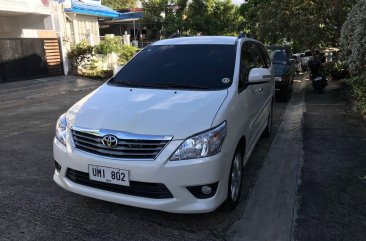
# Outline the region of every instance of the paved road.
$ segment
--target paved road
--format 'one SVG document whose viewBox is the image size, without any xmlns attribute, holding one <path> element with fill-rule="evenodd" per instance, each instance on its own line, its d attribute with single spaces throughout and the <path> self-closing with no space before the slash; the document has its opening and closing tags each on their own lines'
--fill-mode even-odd
<svg viewBox="0 0 366 241">
<path fill-rule="evenodd" d="M 282 102 L 275 103 L 274 128 L 274 133 L 270 139 L 261 139 L 245 168 L 244 177 L 243 193 L 239 207 L 235 211 L 230 212 L 222 208 L 210 214 L 198 215 L 177 215 L 114 204 L 77 195 L 63 190 L 53 183 L 52 178 L 54 167 L 52 156 L 52 141 L 54 134 L 54 126 L 58 116 L 64 112 L 75 102 L 99 86 L 100 82 L 91 81 L 79 78 L 61 77 L 55 78 L 18 82 L 0 85 L 0 222 L 0 240 L 158 240 L 228 240 L 234 235 L 273 140 L 282 120 L 287 104 Z"/>
<path fill-rule="evenodd" d="M 273 141 L 255 185 L 237 229 L 236 233 L 234 237 L 234 241 L 257 241 L 261 240 L 276 241 L 290 241 L 293 228 L 294 219 L 296 219 L 295 210 L 296 205 L 295 200 L 297 185 L 301 170 L 303 157 L 302 148 L 303 139 L 302 130 L 302 121 L 305 108 L 304 97 L 304 89 L 306 82 L 304 79 L 305 75 L 301 75 L 301 81 L 294 86 L 292 97 L 285 110 L 284 117 Z"/>
<path fill-rule="evenodd" d="M 303 123 L 304 147 L 304 163 L 301 175 L 301 183 L 297 195 L 298 205 L 297 220 L 294 235 L 295 240 L 302 241 L 311 241 L 315 240 L 326 241 L 366 241 L 366 177 L 366 156 L 366 124 L 357 113 L 352 112 L 349 105 L 341 97 L 345 95 L 339 90 L 337 82 L 330 82 L 325 94 L 320 95 L 311 90 L 311 85 L 307 85 L 305 98 L 306 106 Z"/>
</svg>

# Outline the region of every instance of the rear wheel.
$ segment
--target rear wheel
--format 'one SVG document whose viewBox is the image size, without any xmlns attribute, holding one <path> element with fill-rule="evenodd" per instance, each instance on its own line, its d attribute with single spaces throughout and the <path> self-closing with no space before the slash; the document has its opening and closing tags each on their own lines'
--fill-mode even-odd
<svg viewBox="0 0 366 241">
<path fill-rule="evenodd" d="M 227 199 L 226 201 L 228 206 L 230 210 L 234 209 L 238 205 L 241 192 L 242 177 L 243 171 L 243 162 L 242 153 L 241 153 L 238 148 L 235 153 L 234 157 L 232 161 L 229 177 L 228 192 Z"/>
</svg>

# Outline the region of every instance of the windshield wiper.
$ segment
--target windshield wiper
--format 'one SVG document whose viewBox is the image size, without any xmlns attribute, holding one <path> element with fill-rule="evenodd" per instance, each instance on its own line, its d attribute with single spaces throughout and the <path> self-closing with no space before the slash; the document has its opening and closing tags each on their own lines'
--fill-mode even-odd
<svg viewBox="0 0 366 241">
<path fill-rule="evenodd" d="M 204 86 L 195 85 L 185 84 L 167 83 L 164 83 L 160 84 L 145 85 L 142 87 L 152 87 L 165 88 L 169 88 L 186 89 L 199 89 L 206 90 L 210 89 L 210 87 Z"/>
<path fill-rule="evenodd" d="M 122 86 L 129 86 L 127 87 L 133 86 L 129 81 L 123 80 L 118 80 L 118 81 L 113 78 L 111 78 L 109 83 L 113 85 Z"/>
<path fill-rule="evenodd" d="M 129 82 L 130 81 L 124 80 L 118 80 L 118 81 L 113 78 L 112 78 L 109 83 L 109 84 L 119 86 L 123 86 L 141 88 L 162 88 L 167 89 L 171 88 L 178 89 L 197 89 L 206 90 L 210 89 L 209 87 L 196 85 L 183 84 L 169 83 L 162 83 L 142 85 L 134 85 Z"/>
</svg>

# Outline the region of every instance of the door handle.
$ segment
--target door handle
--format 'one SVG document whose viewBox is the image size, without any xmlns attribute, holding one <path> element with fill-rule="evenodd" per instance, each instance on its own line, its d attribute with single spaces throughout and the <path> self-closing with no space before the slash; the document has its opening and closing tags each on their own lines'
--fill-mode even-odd
<svg viewBox="0 0 366 241">
<path fill-rule="evenodd" d="M 263 88 L 259 88 L 261 89 L 257 89 L 257 92 L 262 92 L 263 90 Z"/>
</svg>

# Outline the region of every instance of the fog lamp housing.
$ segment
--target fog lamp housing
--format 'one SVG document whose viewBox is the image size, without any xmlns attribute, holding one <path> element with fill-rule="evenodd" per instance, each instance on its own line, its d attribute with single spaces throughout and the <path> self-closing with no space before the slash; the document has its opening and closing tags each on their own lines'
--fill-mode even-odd
<svg viewBox="0 0 366 241">
<path fill-rule="evenodd" d="M 216 193 L 218 185 L 218 182 L 215 183 L 202 185 L 196 186 L 190 186 L 186 188 L 191 192 L 191 193 L 193 196 L 199 199 L 205 199 L 213 197 Z"/>
</svg>

